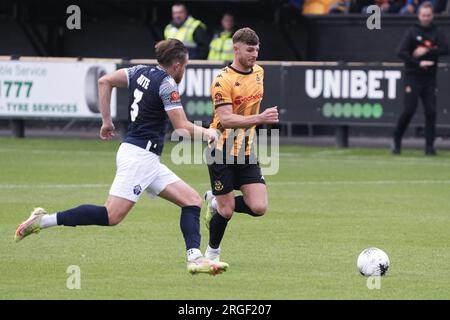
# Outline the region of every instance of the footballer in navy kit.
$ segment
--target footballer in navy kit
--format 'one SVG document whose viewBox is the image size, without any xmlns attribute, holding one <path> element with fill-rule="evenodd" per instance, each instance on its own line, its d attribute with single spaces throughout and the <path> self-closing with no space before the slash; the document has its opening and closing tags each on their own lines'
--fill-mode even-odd
<svg viewBox="0 0 450 320">
<path fill-rule="evenodd" d="M 151 67 L 149 66 L 139 65 L 125 70 L 127 76 L 129 92 L 129 125 L 127 134 L 123 142 L 133 144 L 159 155 L 162 151 L 164 140 L 168 125 L 168 118 L 166 111 L 182 108 L 176 82 L 162 67 L 158 66 Z"/>
<path fill-rule="evenodd" d="M 202 200 L 196 191 L 160 162 L 160 158 L 169 121 L 175 129 L 187 131 L 191 137 L 198 131 L 205 139 L 213 141 L 218 137 L 216 131 L 197 126 L 187 120 L 181 103 L 177 85 L 183 77 L 188 58 L 187 48 L 179 41 L 171 38 L 160 42 L 155 46 L 158 66 L 137 66 L 118 70 L 102 77 L 98 80 L 102 125 L 99 136 L 104 140 L 111 140 L 114 135 L 114 127 L 110 113 L 111 92 L 114 87 L 129 87 L 129 124 L 128 131 L 119 148 L 116 159 L 117 167 L 116 175 L 110 189 L 109 196 L 104 206 L 85 205 L 48 215 L 43 208 L 36 208 L 28 219 L 19 225 L 15 233 L 16 242 L 45 228 L 59 225 L 70 226 L 92 225 L 113 226 L 121 222 L 132 208 L 144 191 L 153 196 L 159 196 L 181 207 L 180 225 L 185 241 L 187 253 L 187 269 L 191 274 L 202 273 L 217 274 L 227 270 L 228 264 L 221 262 L 214 262 L 203 257 L 200 251 L 200 232 L 199 219 Z"/>
</svg>

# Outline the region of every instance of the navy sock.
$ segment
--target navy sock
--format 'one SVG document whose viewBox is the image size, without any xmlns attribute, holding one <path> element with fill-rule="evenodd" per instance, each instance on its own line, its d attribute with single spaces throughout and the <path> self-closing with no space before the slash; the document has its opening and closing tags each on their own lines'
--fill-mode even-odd
<svg viewBox="0 0 450 320">
<path fill-rule="evenodd" d="M 194 248 L 200 248 L 200 242 L 201 238 L 200 231 L 200 207 L 196 206 L 186 206 L 182 207 L 180 221 L 180 227 L 184 237 L 186 246 L 186 250 Z"/>
<path fill-rule="evenodd" d="M 214 249 L 220 248 L 219 247 L 229 220 L 225 218 L 221 215 L 218 213 L 213 215 L 210 222 L 210 233 L 209 246 Z"/>
<path fill-rule="evenodd" d="M 109 222 L 108 213 L 106 207 L 102 206 L 88 205 L 81 205 L 77 207 L 65 211 L 57 212 L 57 224 L 67 226 L 90 225 L 108 226 Z"/>
<path fill-rule="evenodd" d="M 243 196 L 236 196 L 235 199 L 235 207 L 234 211 L 237 212 L 241 213 L 245 213 L 255 217 L 259 217 L 262 215 L 258 215 L 253 212 L 247 205 L 244 200 Z"/>
</svg>

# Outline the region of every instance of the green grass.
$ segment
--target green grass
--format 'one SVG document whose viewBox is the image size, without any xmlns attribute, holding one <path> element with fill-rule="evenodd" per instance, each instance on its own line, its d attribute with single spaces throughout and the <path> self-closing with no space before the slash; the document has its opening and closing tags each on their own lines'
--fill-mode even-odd
<svg viewBox="0 0 450 320">
<path fill-rule="evenodd" d="M 14 230 L 34 206 L 42 206 L 51 212 L 69 208 L 85 203 L 102 204 L 106 198 L 115 172 L 115 153 L 119 142 L 57 139 L 15 139 L 1 138 L 0 143 L 0 299 L 450 299 L 450 293 L 450 200 L 450 152 L 441 152 L 437 158 L 424 157 L 420 151 L 405 151 L 403 157 L 394 157 L 381 149 L 351 149 L 347 150 L 285 146 L 280 148 L 280 172 L 274 176 L 266 176 L 270 198 L 270 208 L 265 217 L 257 219 L 237 213 L 230 223 L 222 245 L 223 249 L 222 259 L 230 264 L 229 272 L 216 277 L 202 275 L 192 276 L 186 272 L 184 244 L 179 227 L 179 208 L 160 199 L 152 200 L 144 195 L 122 224 L 116 227 L 60 227 L 48 229 L 19 243 L 13 243 Z M 382 280 L 380 290 L 367 290 L 366 279 L 358 274 L 355 264 L 359 252 L 370 245 L 385 249 L 391 260 L 391 270 Z M 182 178 L 202 193 L 208 188 L 207 168 L 203 165 L 176 166 L 170 163 L 170 145 L 163 156 L 163 161 Z M 67 269 L 71 264 L 81 267 L 81 290 L 70 290 L 66 288 Z M 202 223 L 202 249 L 209 238 Z"/>
</svg>

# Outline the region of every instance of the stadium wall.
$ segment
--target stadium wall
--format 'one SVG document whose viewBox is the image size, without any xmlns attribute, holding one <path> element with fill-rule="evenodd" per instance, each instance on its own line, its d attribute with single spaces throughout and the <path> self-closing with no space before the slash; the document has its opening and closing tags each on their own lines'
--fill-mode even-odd
<svg viewBox="0 0 450 320">
<path fill-rule="evenodd" d="M 279 105 L 281 125 L 286 127 L 286 135 L 292 135 L 292 126 L 301 124 L 311 126 L 318 125 L 338 128 L 337 132 L 343 145 L 348 135 L 348 127 L 392 127 L 403 107 L 403 65 L 398 63 L 378 63 L 298 62 L 260 62 L 265 70 L 265 92 L 262 107 Z M 24 58 L 18 61 L 0 61 L 0 118 L 14 121 L 13 129 L 16 135 L 23 135 L 24 126 L 20 123 L 25 119 L 40 120 L 100 120 L 97 92 L 97 79 L 102 75 L 113 70 L 137 64 L 155 64 L 155 60 L 132 60 L 127 63 L 118 60 L 74 59 L 32 58 Z M 179 87 L 183 104 L 190 120 L 201 121 L 207 126 L 212 119 L 213 109 L 210 97 L 210 85 L 224 64 L 192 60 Z M 450 90 L 438 90 L 438 128 L 450 128 Z M 128 90 L 119 89 L 113 96 L 113 112 L 117 121 L 124 125 L 128 118 Z M 449 64 L 440 63 L 438 77 L 439 83 L 446 84 L 450 82 Z M 422 113 L 418 112 L 413 119 L 413 126 L 422 127 L 424 122 Z M 70 74 L 66 81 L 60 79 L 60 74 Z"/>
<path fill-rule="evenodd" d="M 309 16 L 296 22 L 291 22 L 289 29 L 292 38 L 306 60 L 313 61 L 334 61 L 357 62 L 401 62 L 397 56 L 397 49 L 407 29 L 418 21 L 415 16 L 392 15 L 383 15 L 381 19 L 381 29 L 369 30 L 366 26 L 367 16 L 358 14 L 348 15 L 331 15 Z M 450 15 L 436 15 L 434 23 L 440 27 L 445 35 L 450 36 Z M 295 36 L 302 29 L 306 37 L 300 38 Z M 450 56 L 442 57 L 441 62 L 450 62 Z"/>
</svg>

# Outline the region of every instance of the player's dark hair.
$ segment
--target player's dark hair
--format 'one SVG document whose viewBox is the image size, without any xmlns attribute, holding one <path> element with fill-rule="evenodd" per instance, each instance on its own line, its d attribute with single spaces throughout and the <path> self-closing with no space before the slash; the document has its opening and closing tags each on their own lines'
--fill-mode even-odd
<svg viewBox="0 0 450 320">
<path fill-rule="evenodd" d="M 188 50 L 187 49 L 182 42 L 176 39 L 166 39 L 168 40 L 163 40 L 157 43 L 155 47 L 156 58 L 159 64 L 165 67 L 169 66 L 176 62 L 184 63 L 186 62 Z"/>
<path fill-rule="evenodd" d="M 426 1 L 422 3 L 419 7 L 417 11 L 417 12 L 421 12 L 419 11 L 424 8 L 428 8 L 432 10 L 433 10 L 433 5 L 430 1 Z"/>
<path fill-rule="evenodd" d="M 233 44 L 240 42 L 244 43 L 248 45 L 258 45 L 259 43 L 259 38 L 255 31 L 247 27 L 246 28 L 242 28 L 236 31 L 233 36 L 233 38 L 232 36 Z"/>
</svg>

